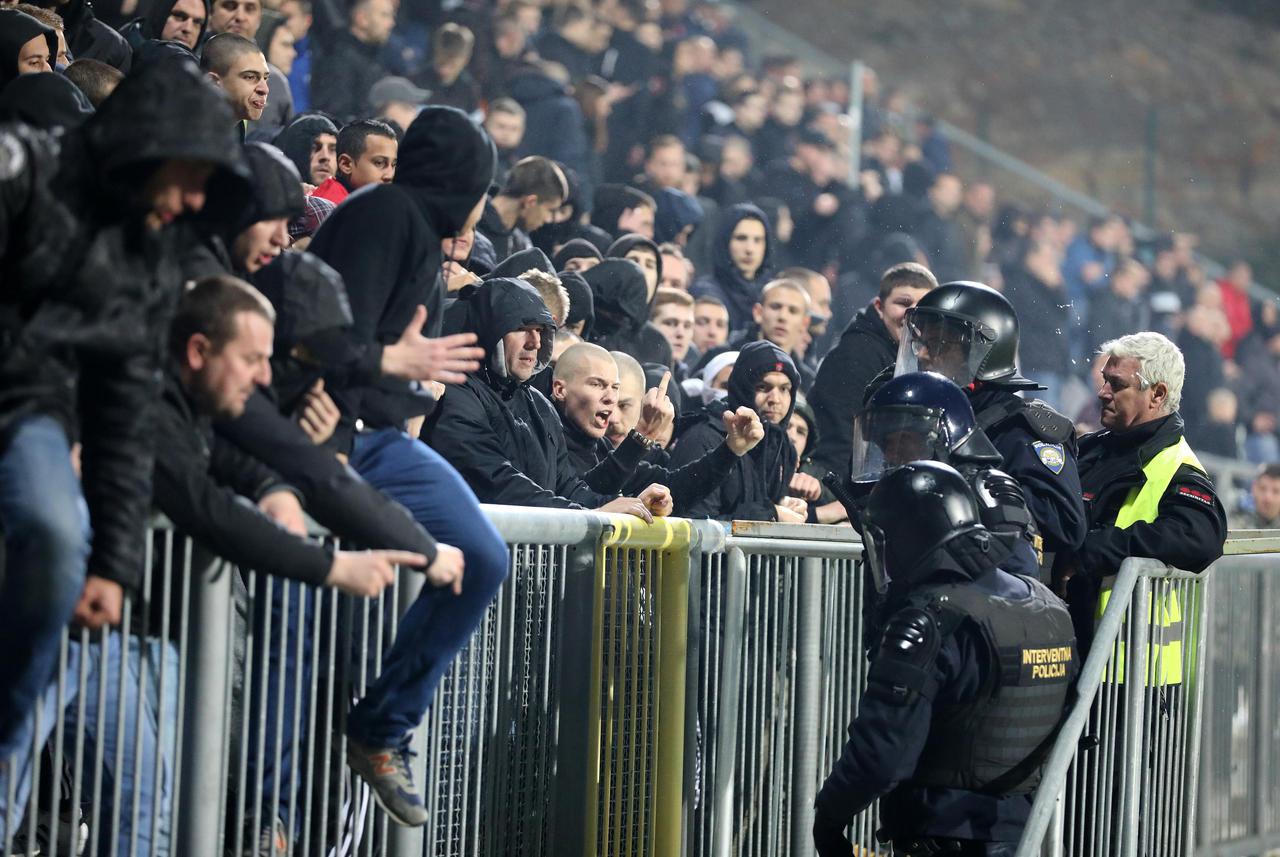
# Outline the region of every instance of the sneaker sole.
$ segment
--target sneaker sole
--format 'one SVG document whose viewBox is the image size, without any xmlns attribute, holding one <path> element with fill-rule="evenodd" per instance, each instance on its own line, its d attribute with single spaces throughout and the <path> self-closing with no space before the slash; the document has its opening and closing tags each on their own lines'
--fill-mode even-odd
<svg viewBox="0 0 1280 857">
<path fill-rule="evenodd" d="M 403 818 L 389 807 L 383 800 L 378 790 L 362 776 L 361 777 L 368 787 L 376 803 L 390 819 L 400 826 L 411 828 L 425 826 L 429 818 L 429 816 L 421 821 L 414 823 Z"/>
</svg>

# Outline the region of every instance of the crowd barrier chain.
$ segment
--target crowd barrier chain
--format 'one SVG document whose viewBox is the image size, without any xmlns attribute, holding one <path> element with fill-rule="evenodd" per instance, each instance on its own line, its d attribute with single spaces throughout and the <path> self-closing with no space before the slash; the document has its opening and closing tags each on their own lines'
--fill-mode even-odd
<svg viewBox="0 0 1280 857">
<path fill-rule="evenodd" d="M 421 591 L 423 575 L 407 571 L 377 599 L 361 599 L 227 565 L 159 522 L 151 529 L 144 582 L 116 628 L 96 633 L 71 628 L 61 637 L 56 676 L 32 716 L 25 748 L 0 765 L 0 854 L 124 857 L 278 854 L 332 857 L 363 855 L 678 857 L 810 855 L 813 798 L 841 750 L 866 680 L 870 608 L 860 546 L 846 527 L 698 522 L 492 506 L 486 510 L 511 548 L 510 576 L 468 645 L 446 671 L 424 723 L 413 733 L 411 762 L 431 818 L 422 829 L 392 824 L 345 762 L 347 713 L 378 674 L 403 614 Z M 1049 759 L 1019 855 L 1246 855 L 1280 847 L 1280 729 L 1276 729 L 1280 631 L 1275 583 L 1280 533 L 1234 533 L 1225 558 L 1206 574 L 1190 575 L 1147 560 L 1126 560 L 1099 622 L 1074 703 Z M 876 806 L 856 817 L 848 832 L 858 855 L 891 855 L 876 839 Z M 1177 680 L 1149 665 L 1178 642 Z"/>
</svg>

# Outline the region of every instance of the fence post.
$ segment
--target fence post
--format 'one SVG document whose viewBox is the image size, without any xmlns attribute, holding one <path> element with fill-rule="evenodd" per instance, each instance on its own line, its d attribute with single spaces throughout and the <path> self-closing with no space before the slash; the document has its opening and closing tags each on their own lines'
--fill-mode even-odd
<svg viewBox="0 0 1280 857">
<path fill-rule="evenodd" d="M 1143 766 L 1143 739 L 1146 731 L 1144 705 L 1148 675 L 1148 648 L 1151 642 L 1150 623 L 1153 596 L 1150 576 L 1140 573 L 1130 606 L 1130 625 L 1124 658 L 1125 704 L 1123 737 L 1124 741 L 1123 764 L 1122 833 L 1120 854 L 1124 857 L 1137 857 L 1139 836 L 1139 795 Z"/>
<path fill-rule="evenodd" d="M 232 627 L 228 619 L 231 610 L 233 565 L 217 559 L 199 573 L 192 572 L 189 645 L 182 748 L 183 768 L 176 814 L 175 854 L 221 853 L 223 838 L 222 814 L 227 764 L 225 738 L 230 699 L 227 664 L 232 657 L 231 640 Z M 186 550 L 193 550 L 189 541 Z"/>
<path fill-rule="evenodd" d="M 818 733 L 821 716 L 821 650 L 823 559 L 806 557 L 800 560 L 797 577 L 797 637 L 796 641 L 794 745 L 791 802 L 791 854 L 800 855 L 812 852 L 811 828 L 818 776 Z"/>
<path fill-rule="evenodd" d="M 396 824 L 388 824 L 390 857 L 406 857 L 423 854 L 425 827 L 407 827 Z M 428 758 L 426 727 L 425 722 L 431 715 L 429 710 L 424 719 L 412 733 L 409 749 L 417 755 L 411 757 L 411 769 L 415 785 L 425 793 Z M 424 585 L 425 575 L 413 570 L 401 568 L 398 572 L 397 615 L 403 617 L 416 600 Z"/>
<path fill-rule="evenodd" d="M 743 627 L 745 619 L 746 558 L 739 548 L 730 548 L 726 555 L 724 584 L 725 588 L 722 610 L 724 632 L 720 670 L 721 685 L 718 689 L 721 723 L 715 724 L 716 750 L 716 769 L 712 772 L 713 794 L 708 796 L 712 809 L 712 854 L 716 857 L 733 857 L 735 756 L 738 734 L 738 720 L 743 668 Z"/>
</svg>

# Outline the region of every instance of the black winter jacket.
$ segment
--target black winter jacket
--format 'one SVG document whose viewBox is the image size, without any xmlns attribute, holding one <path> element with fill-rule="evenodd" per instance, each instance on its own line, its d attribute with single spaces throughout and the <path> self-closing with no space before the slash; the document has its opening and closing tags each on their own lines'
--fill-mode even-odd
<svg viewBox="0 0 1280 857">
<path fill-rule="evenodd" d="M 852 439 L 853 421 L 863 408 L 864 394 L 869 383 L 887 367 L 894 364 L 898 347 L 873 304 L 869 304 L 853 318 L 836 345 L 823 359 L 809 395 L 809 402 L 814 412 L 819 440 L 812 450 L 812 459 L 820 468 L 847 476 Z"/>
<path fill-rule="evenodd" d="M 171 67 L 139 70 L 125 79 L 93 118 L 63 141 L 61 152 L 53 140 L 17 126 L 0 126 L 0 280 L 7 285 L 0 295 L 0 449 L 17 420 L 37 414 L 52 415 L 83 442 L 83 487 L 94 530 L 88 573 L 133 587 L 140 582 L 150 495 L 161 365 L 168 325 L 182 285 L 176 258 L 186 230 L 180 223 L 157 230 L 147 229 L 135 195 L 156 163 L 175 156 L 214 163 L 213 183 L 247 185 L 230 110 L 221 94 L 191 70 Z"/>
<path fill-rule="evenodd" d="M 170 518 L 176 528 L 225 559 L 243 567 L 311 583 L 323 583 L 333 562 L 330 553 L 323 547 L 290 534 L 240 498 L 257 501 L 272 492 L 289 488 L 273 471 L 232 444 L 217 438 L 207 417 L 199 415 L 175 372 L 168 373 L 159 412 L 159 427 L 165 442 L 158 446 L 153 494 L 156 509 Z"/>
<path fill-rule="evenodd" d="M 530 285 L 519 280 L 497 279 L 486 282 L 470 296 L 469 320 L 486 354 L 480 371 L 469 376 L 464 385 L 450 388 L 424 426 L 422 438 L 460 472 L 481 502 L 572 509 L 599 507 L 612 498 L 593 491 L 577 476 L 568 457 L 564 429 L 556 410 L 546 398 L 529 384 L 507 376 L 500 349 L 503 335 L 529 325 L 543 325 L 542 352 L 548 358 L 555 327 L 542 299 Z"/>
<path fill-rule="evenodd" d="M 331 115 L 342 124 L 369 114 L 368 95 L 373 85 L 388 74 L 380 60 L 381 46 L 362 42 L 346 30 L 341 30 L 314 44 L 317 49 L 311 82 L 312 104 L 315 109 L 322 110 Z"/>
<path fill-rule="evenodd" d="M 491 141 L 473 120 L 451 107 L 427 107 L 417 116 L 400 144 L 398 170 L 393 184 L 367 187 L 349 196 L 320 228 L 308 250 L 336 269 L 346 284 L 354 323 L 350 332 L 353 346 L 367 350 L 368 367 L 380 365 L 383 346 L 397 341 L 420 304 L 429 312 L 423 335 L 438 336 L 442 324 L 444 289 L 440 282 L 441 236 L 457 234 L 490 185 L 497 156 Z M 406 419 L 427 413 L 433 405 L 430 396 L 406 382 L 384 377 L 375 383 L 328 390 L 342 411 L 342 420 L 332 443 L 342 452 L 350 449 L 356 418 L 371 428 L 398 426 Z"/>
</svg>

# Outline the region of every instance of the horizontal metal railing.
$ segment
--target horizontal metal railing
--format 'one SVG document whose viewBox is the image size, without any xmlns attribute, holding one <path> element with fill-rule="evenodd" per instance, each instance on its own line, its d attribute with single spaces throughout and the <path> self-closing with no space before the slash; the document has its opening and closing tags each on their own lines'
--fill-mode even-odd
<svg viewBox="0 0 1280 857">
<path fill-rule="evenodd" d="M 143 594 L 128 605 L 122 627 L 98 634 L 70 630 L 62 640 L 58 675 L 39 710 L 29 752 L 0 779 L 3 854 L 178 854 L 256 853 L 260 842 L 279 837 L 287 854 L 305 855 L 808 854 L 814 794 L 840 751 L 866 680 L 867 609 L 859 545 L 848 528 L 667 520 L 653 525 L 602 514 L 487 507 L 511 551 L 510 576 L 470 643 L 448 669 L 422 728 L 414 732 L 415 770 L 432 818 L 424 829 L 391 825 L 344 763 L 346 712 L 374 677 L 424 579 L 408 572 L 379 599 L 364 600 L 230 568 L 162 526 L 154 530 Z M 1124 644 L 1127 683 L 1108 682 L 1115 647 L 1096 643 L 1080 686 L 1093 703 L 1075 708 L 1048 768 L 1035 823 L 1058 853 L 1185 854 L 1196 840 L 1206 854 L 1243 854 L 1245 845 L 1280 835 L 1275 810 L 1280 783 L 1267 760 L 1280 754 L 1271 671 L 1279 645 L 1269 595 L 1280 533 L 1234 532 L 1227 552 L 1255 554 L 1218 563 L 1238 590 L 1202 622 L 1210 601 L 1200 581 L 1143 560 L 1125 563 L 1096 638 Z M 1172 690 L 1145 688 L 1147 643 L 1162 644 L 1169 631 L 1136 604 L 1160 602 L 1175 593 L 1184 618 L 1184 680 Z M 851 825 L 850 838 L 864 854 L 889 854 L 877 841 L 874 806 Z M 1203 719 L 1205 756 L 1199 834 L 1195 825 L 1198 731 Z"/>
</svg>

